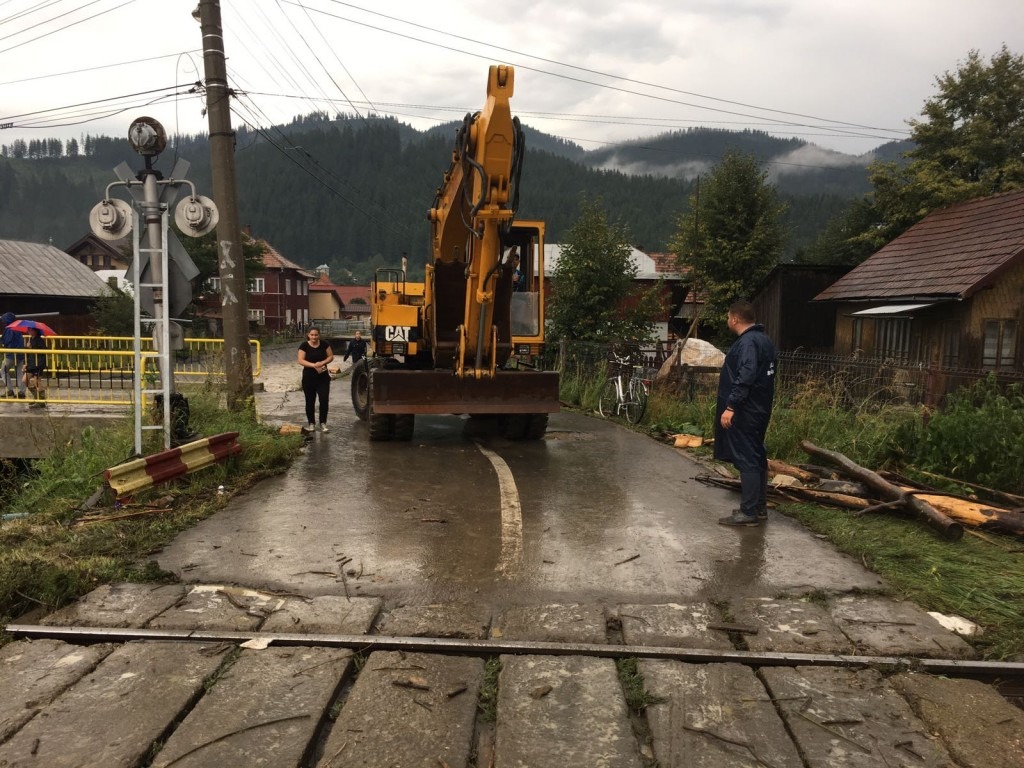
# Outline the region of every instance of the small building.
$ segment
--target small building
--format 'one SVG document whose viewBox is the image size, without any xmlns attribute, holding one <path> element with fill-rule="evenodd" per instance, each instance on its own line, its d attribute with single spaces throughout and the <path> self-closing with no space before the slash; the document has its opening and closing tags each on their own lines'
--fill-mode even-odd
<svg viewBox="0 0 1024 768">
<path fill-rule="evenodd" d="M 94 330 L 92 311 L 94 302 L 108 291 L 106 283 L 88 267 L 52 245 L 0 239 L 0 313 L 9 311 L 20 317 L 38 317 L 61 335 L 86 335 Z"/>
<path fill-rule="evenodd" d="M 829 302 L 835 314 L 835 351 L 840 354 L 856 353 L 906 363 L 1015 372 L 1024 370 L 1024 214 L 1024 192 L 1013 192 L 967 201 L 930 214 L 816 296 L 815 302 Z"/>
<path fill-rule="evenodd" d="M 127 237 L 112 241 L 103 240 L 90 232 L 64 249 L 66 253 L 94 271 L 101 271 L 116 270 L 124 274 L 130 267 L 132 259 L 132 241 Z"/>
<path fill-rule="evenodd" d="M 371 311 L 370 302 L 371 286 L 352 286 L 338 285 L 331 282 L 327 273 L 321 271 L 315 281 L 310 284 L 310 316 L 313 323 L 325 320 L 339 320 L 368 319 Z"/>
<path fill-rule="evenodd" d="M 791 352 L 830 353 L 834 348 L 836 319 L 834 309 L 827 304 L 814 301 L 815 297 L 849 271 L 852 267 L 835 265 L 779 264 L 768 274 L 751 300 L 758 322 L 762 323 L 778 349 Z"/>
</svg>

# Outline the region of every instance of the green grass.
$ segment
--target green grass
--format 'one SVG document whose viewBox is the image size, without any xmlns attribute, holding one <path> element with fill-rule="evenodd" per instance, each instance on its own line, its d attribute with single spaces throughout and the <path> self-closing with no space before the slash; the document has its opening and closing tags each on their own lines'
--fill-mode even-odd
<svg viewBox="0 0 1024 768">
<path fill-rule="evenodd" d="M 29 512 L 30 516 L 0 524 L 0 621 L 7 623 L 32 608 L 55 609 L 105 583 L 120 581 L 171 581 L 174 577 L 161 571 L 147 558 L 181 532 L 224 506 L 233 493 L 287 468 L 301 444 L 301 436 L 283 436 L 254 422 L 246 414 L 233 414 L 221 409 L 215 392 L 189 394 L 193 428 L 206 435 L 238 430 L 242 453 L 170 483 L 141 491 L 121 511 L 114 508 L 114 494 L 108 488 L 92 512 L 108 515 L 152 505 L 170 511 L 117 521 L 79 525 L 82 515 L 75 510 L 99 488 L 104 488 L 103 470 L 123 462 L 134 451 L 130 420 L 103 431 L 102 437 L 87 429 L 78 448 L 63 446 L 34 464 L 30 476 L 6 481 L 13 491 L 3 513 Z M 216 492 L 221 484 L 229 491 L 223 496 Z"/>
<path fill-rule="evenodd" d="M 496 656 L 487 659 L 485 664 L 483 680 L 480 689 L 477 707 L 482 723 L 495 723 L 497 716 L 498 688 L 501 669 L 500 658 Z"/>
</svg>

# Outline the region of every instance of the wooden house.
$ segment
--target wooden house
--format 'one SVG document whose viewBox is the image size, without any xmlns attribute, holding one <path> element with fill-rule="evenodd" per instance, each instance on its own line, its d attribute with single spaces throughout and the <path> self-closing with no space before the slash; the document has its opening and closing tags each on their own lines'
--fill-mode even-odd
<svg viewBox="0 0 1024 768">
<path fill-rule="evenodd" d="M 932 213 L 817 295 L 815 302 L 829 302 L 834 309 L 836 334 L 835 351 L 841 354 L 857 353 L 903 363 L 1016 372 L 1024 371 L 1024 341 L 1021 330 L 1024 319 L 1024 191 L 974 199 Z"/>
<path fill-rule="evenodd" d="M 52 245 L 0 239 L 0 313 L 12 312 L 19 317 L 37 318 L 45 322 L 60 335 L 83 335 L 95 331 L 92 311 L 94 302 L 108 291 L 106 283 L 85 265 Z"/>
</svg>

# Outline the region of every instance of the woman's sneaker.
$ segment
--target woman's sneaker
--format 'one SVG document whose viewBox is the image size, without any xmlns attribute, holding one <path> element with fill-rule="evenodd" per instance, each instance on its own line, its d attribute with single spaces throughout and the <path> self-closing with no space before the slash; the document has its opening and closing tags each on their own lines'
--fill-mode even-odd
<svg viewBox="0 0 1024 768">
<path fill-rule="evenodd" d="M 324 433 L 330 432 L 329 431 L 328 427 L 326 424 L 322 423 L 319 426 L 320 431 Z"/>
</svg>

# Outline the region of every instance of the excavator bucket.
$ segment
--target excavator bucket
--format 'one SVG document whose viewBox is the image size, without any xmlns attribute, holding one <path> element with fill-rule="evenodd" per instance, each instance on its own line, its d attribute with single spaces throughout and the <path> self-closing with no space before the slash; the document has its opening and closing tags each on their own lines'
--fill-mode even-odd
<svg viewBox="0 0 1024 768">
<path fill-rule="evenodd" d="M 371 409 L 374 414 L 518 414 L 551 413 L 559 411 L 559 375 L 555 372 L 517 371 L 501 371 L 492 379 L 457 378 L 452 372 L 432 370 L 418 371 L 375 369 L 370 376 Z"/>
</svg>

